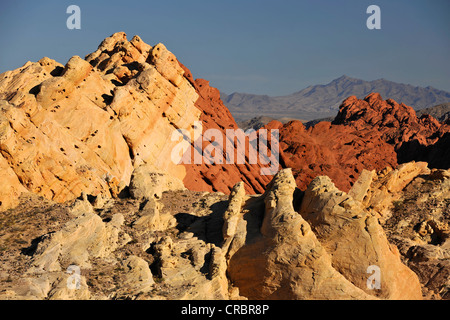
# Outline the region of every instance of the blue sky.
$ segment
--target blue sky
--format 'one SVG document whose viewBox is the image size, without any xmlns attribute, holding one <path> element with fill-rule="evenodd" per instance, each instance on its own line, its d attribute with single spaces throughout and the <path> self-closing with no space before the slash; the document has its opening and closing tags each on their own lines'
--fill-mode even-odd
<svg viewBox="0 0 450 320">
<path fill-rule="evenodd" d="M 195 77 L 210 80 L 212 85 L 227 93 L 240 92 L 274 95 L 284 95 L 298 91 L 310 85 L 325 84 L 343 75 L 369 80 L 383 78 L 398 82 L 421 86 L 430 86 L 450 92 L 450 1 L 446 0 L 307 0 L 271 0 L 177 1 L 173 0 L 143 1 L 89 1 L 71 0 L 39 1 L 1 0 L 0 5 L 0 30 L 2 42 L 0 54 L 0 72 L 17 68 L 29 60 L 35 62 L 46 55 L 64 64 L 73 55 L 83 56 L 94 51 L 103 39 L 117 31 L 125 31 L 130 40 L 136 33 L 146 42 L 152 45 L 162 42 L 190 69 Z M 68 15 L 65 10 L 71 3 L 81 7 L 81 30 L 70 30 L 65 26 Z M 381 30 L 367 30 L 367 6 L 375 4 L 381 8 Z"/>
</svg>

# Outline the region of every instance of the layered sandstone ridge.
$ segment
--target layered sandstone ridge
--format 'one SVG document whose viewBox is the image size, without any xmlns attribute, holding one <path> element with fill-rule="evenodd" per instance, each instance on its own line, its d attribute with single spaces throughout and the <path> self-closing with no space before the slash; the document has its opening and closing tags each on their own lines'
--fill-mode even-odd
<svg viewBox="0 0 450 320">
<path fill-rule="evenodd" d="M 191 124 L 199 119 L 200 111 L 195 106 L 198 95 L 193 87 L 183 76 L 184 71 L 180 68 L 174 56 L 162 44 L 152 47 L 144 43 L 136 36 L 128 42 L 124 33 L 116 33 L 102 42 L 97 51 L 87 56 L 86 61 L 74 55 L 65 66 L 45 57 L 36 63 L 29 62 L 19 69 L 2 74 L 0 82 L 1 125 L 0 148 L 0 161 L 3 171 L 1 208 L 7 208 L 20 192 L 26 190 L 56 201 L 61 202 L 76 198 L 83 192 L 94 195 L 101 194 L 106 196 L 117 195 L 130 181 L 133 170 L 142 165 L 149 165 L 182 180 L 186 174 L 184 168 L 170 161 L 171 151 L 175 143 L 170 138 L 173 131 L 178 128 L 191 130 Z"/>
<path fill-rule="evenodd" d="M 28 62 L 20 68 L 0 74 L 0 164 L 1 174 L 0 208 L 5 209 L 17 204 L 17 197 L 26 190 L 59 202 L 75 199 L 83 192 L 93 195 L 116 196 L 129 185 L 132 171 L 140 166 L 148 166 L 155 170 L 163 171 L 182 181 L 192 190 L 218 191 L 229 193 L 234 184 L 243 179 L 247 191 L 251 193 L 262 192 L 271 178 L 260 175 L 260 164 L 226 165 L 179 163 L 181 156 L 172 152 L 179 142 L 171 136 L 175 130 L 182 130 L 193 137 L 195 121 L 201 120 L 203 131 L 213 128 L 218 129 L 225 137 L 227 129 L 237 129 L 237 125 L 228 110 L 221 101 L 218 90 L 210 87 L 207 81 L 195 78 L 162 43 L 152 47 L 135 35 L 129 42 L 125 33 L 119 32 L 105 39 L 96 50 L 84 59 L 74 55 L 64 66 L 47 57 L 35 62 Z"/>
<path fill-rule="evenodd" d="M 185 169 L 169 161 L 174 142 L 170 139 L 173 130 L 179 128 L 189 130 L 192 123 L 199 119 L 200 111 L 194 105 L 198 95 L 193 87 L 183 76 L 184 72 L 179 66 L 174 56 L 161 44 L 151 48 L 136 36 L 128 42 L 124 33 L 116 33 L 102 42 L 97 51 L 87 56 L 86 61 L 74 55 L 64 66 L 46 57 L 35 63 L 29 62 L 19 69 L 2 74 L 0 81 L 1 126 L 0 137 L 0 163 L 3 175 L 0 208 L 9 208 L 21 192 L 27 190 L 53 200 L 62 202 L 78 197 L 82 191 L 92 195 L 103 194 L 107 196 L 117 194 L 129 183 L 133 170 L 141 165 L 151 165 L 180 179 L 185 177 Z"/>
<path fill-rule="evenodd" d="M 261 169 L 265 167 L 259 160 L 255 164 L 251 164 L 248 159 L 249 155 L 249 148 L 253 148 L 246 137 L 247 148 L 245 151 L 246 163 L 242 164 L 236 163 L 232 165 L 228 164 L 218 164 L 210 165 L 205 163 L 193 165 L 185 165 L 187 173 L 183 182 L 188 189 L 198 191 L 219 191 L 229 194 L 234 185 L 240 181 L 244 183 L 245 190 L 249 193 L 263 193 L 266 186 L 270 181 L 272 176 L 261 174 Z M 191 73 L 185 66 L 180 63 L 181 67 L 185 70 L 185 76 L 194 87 L 199 95 L 196 105 L 202 112 L 200 118 L 203 128 L 203 134 L 210 129 L 217 130 L 224 133 L 222 138 L 216 141 L 221 144 L 224 151 L 223 158 L 227 157 L 226 144 L 237 146 L 237 142 L 233 141 L 226 135 L 227 129 L 235 132 L 239 129 L 237 124 L 227 107 L 223 103 L 221 99 L 219 90 L 210 86 L 209 81 L 202 79 L 194 79 Z M 204 151 L 208 146 L 209 142 L 203 141 L 201 145 Z"/>
</svg>

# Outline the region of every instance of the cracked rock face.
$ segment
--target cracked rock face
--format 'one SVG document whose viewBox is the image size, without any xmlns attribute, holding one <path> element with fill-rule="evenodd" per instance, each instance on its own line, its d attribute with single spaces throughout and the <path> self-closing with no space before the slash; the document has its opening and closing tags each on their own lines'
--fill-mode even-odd
<svg viewBox="0 0 450 320">
<path fill-rule="evenodd" d="M 333 122 L 335 124 L 347 125 L 355 128 L 360 131 L 369 128 L 375 131 L 380 135 L 381 139 L 394 147 L 397 154 L 398 163 L 406 163 L 412 161 L 425 161 L 429 163 L 430 168 L 435 168 L 448 169 L 450 166 L 450 159 L 448 151 L 450 131 L 450 126 L 445 122 L 441 123 L 430 115 L 425 114 L 419 117 L 416 114 L 413 108 L 402 103 L 398 103 L 392 99 L 383 100 L 379 93 L 372 93 L 362 100 L 352 96 L 343 101 L 338 114 Z"/>
<path fill-rule="evenodd" d="M 298 186 L 301 190 L 306 190 L 310 182 L 317 176 L 325 175 L 330 177 L 340 190 L 349 191 L 361 173 L 363 169 L 380 171 L 388 166 L 395 167 L 397 163 L 396 155 L 393 147 L 381 139 L 379 133 L 371 128 L 357 129 L 349 125 L 337 125 L 326 122 L 321 122 L 307 129 L 300 121 L 291 121 L 283 125 L 274 121 L 270 123 L 265 127 L 278 127 L 280 131 L 280 156 L 286 167 L 291 167 Z"/>
</svg>

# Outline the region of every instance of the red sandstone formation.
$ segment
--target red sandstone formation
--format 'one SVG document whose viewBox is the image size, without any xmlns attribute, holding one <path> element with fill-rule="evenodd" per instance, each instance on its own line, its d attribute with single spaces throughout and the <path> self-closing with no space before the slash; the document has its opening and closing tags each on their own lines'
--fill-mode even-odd
<svg viewBox="0 0 450 320">
<path fill-rule="evenodd" d="M 426 161 L 430 163 L 430 167 L 449 169 L 450 155 L 450 125 L 442 124 L 428 114 L 418 118 L 411 107 L 398 103 L 391 99 L 383 100 L 378 93 L 373 93 L 361 100 L 352 95 L 344 101 L 336 118 L 332 123 L 326 122 L 319 123 L 313 127 L 306 129 L 300 121 L 292 121 L 284 125 L 274 120 L 264 128 L 278 128 L 280 132 L 281 161 L 283 166 L 292 168 L 298 187 L 303 191 L 315 176 L 322 175 L 328 175 L 341 190 L 349 190 L 363 169 L 374 170 L 380 170 L 388 166 L 394 167 L 399 163 L 414 161 Z"/>
<path fill-rule="evenodd" d="M 217 129 L 225 138 L 227 129 L 238 129 L 236 122 L 221 100 L 219 91 L 209 86 L 209 82 L 202 79 L 194 79 L 190 71 L 179 62 L 174 55 L 161 44 L 152 47 L 136 36 L 129 42 L 124 33 L 116 33 L 103 41 L 97 50 L 84 58 L 73 56 L 65 66 L 46 57 L 35 63 L 28 62 L 21 68 L 0 74 L 0 181 L 3 186 L 0 191 L 0 208 L 9 208 L 22 192 L 30 191 L 56 201 L 62 202 L 76 198 L 83 192 L 94 195 L 116 196 L 129 184 L 133 170 L 145 164 L 181 179 L 188 189 L 199 191 L 220 191 L 228 194 L 236 182 L 243 181 L 247 193 L 262 193 L 272 177 L 261 175 L 262 161 L 250 165 L 247 145 L 245 164 L 177 164 L 170 160 L 175 143 L 170 137 L 177 128 L 192 132 L 195 121 L 202 122 L 202 130 Z M 303 190 L 316 175 L 329 175 L 340 189 L 347 191 L 363 169 L 382 169 L 405 161 L 418 160 L 430 162 L 430 167 L 449 168 L 450 125 L 441 123 L 426 114 L 418 119 L 413 109 L 390 99 L 383 101 L 379 94 L 370 94 L 363 101 L 351 96 L 344 101 L 333 124 L 323 122 L 307 130 L 298 120 L 282 125 L 278 122 L 270 123 L 265 129 L 280 129 L 280 160 L 282 167 L 292 167 L 298 186 Z M 203 141 L 202 149 L 212 143 Z M 223 147 L 230 140 L 223 140 Z"/>
<path fill-rule="evenodd" d="M 307 130 L 300 121 L 292 121 L 284 125 L 279 122 L 272 121 L 265 128 L 280 128 L 280 160 L 283 166 L 293 168 L 293 173 L 296 179 L 297 185 L 303 191 L 316 176 L 325 175 L 329 176 L 339 189 L 348 191 L 356 180 L 363 169 L 374 170 L 380 170 L 388 166 L 394 167 L 397 165 L 395 152 L 393 147 L 383 141 L 375 130 L 365 129 L 358 130 L 350 126 L 333 125 L 328 122 L 321 122 Z"/>
<path fill-rule="evenodd" d="M 363 169 L 374 170 L 380 170 L 388 166 L 394 167 L 399 163 L 414 161 L 428 161 L 431 167 L 448 169 L 450 159 L 450 125 L 442 124 L 428 114 L 418 118 L 411 107 L 398 103 L 391 99 L 383 100 L 378 93 L 372 93 L 362 100 L 358 99 L 354 96 L 347 98 L 340 107 L 340 111 L 332 123 L 322 122 L 306 130 L 301 121 L 292 121 L 284 125 L 274 120 L 264 128 L 278 128 L 280 132 L 280 154 L 282 166 L 292 168 L 298 187 L 303 191 L 315 176 L 322 175 L 328 175 L 341 190 L 349 190 Z"/>
<path fill-rule="evenodd" d="M 449 139 L 450 127 L 448 123 L 439 123 L 436 119 L 429 115 L 424 115 L 418 118 L 413 108 L 397 102 L 391 99 L 383 100 L 379 93 L 372 93 L 363 100 L 358 99 L 354 96 L 347 98 L 340 107 L 339 113 L 332 124 L 340 124 L 353 127 L 358 130 L 365 129 L 371 129 L 379 132 L 383 140 L 395 147 L 399 163 L 405 163 L 413 160 L 429 162 L 429 166 L 433 167 L 446 169 L 450 167 L 449 144 Z"/>
<path fill-rule="evenodd" d="M 228 194 L 234 185 L 240 181 L 244 181 L 246 192 L 253 194 L 256 193 L 263 193 L 265 187 L 270 181 L 273 176 L 265 176 L 260 174 L 261 164 L 215 164 L 211 165 L 203 163 L 204 164 L 186 164 L 186 176 L 183 181 L 186 187 L 191 190 L 200 191 L 220 191 Z M 203 126 L 203 132 L 212 128 L 221 130 L 225 135 L 226 129 L 238 129 L 236 122 L 229 111 L 220 98 L 220 91 L 210 86 L 208 81 L 201 79 L 194 79 L 191 72 L 182 64 L 179 65 L 185 70 L 184 76 L 194 87 L 199 96 L 195 104 L 196 107 L 201 110 L 200 120 Z M 203 142 L 203 149 L 210 143 Z M 248 150 L 246 150 L 246 155 L 248 158 Z"/>
</svg>

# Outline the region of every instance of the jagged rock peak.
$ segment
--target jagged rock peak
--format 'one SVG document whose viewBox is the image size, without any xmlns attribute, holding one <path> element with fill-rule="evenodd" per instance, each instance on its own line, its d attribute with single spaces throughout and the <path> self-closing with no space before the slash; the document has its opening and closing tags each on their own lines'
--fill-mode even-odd
<svg viewBox="0 0 450 320">
<path fill-rule="evenodd" d="M 76 199 L 83 192 L 93 195 L 116 196 L 128 185 L 134 169 L 146 163 L 183 181 L 186 174 L 185 168 L 167 160 L 177 142 L 170 139 L 172 132 L 177 129 L 192 131 L 192 124 L 199 119 L 201 111 L 194 105 L 199 96 L 191 83 L 183 76 L 184 72 L 173 54 L 161 44 L 151 47 L 137 37 L 128 42 L 124 33 L 116 33 L 102 42 L 98 50 L 83 59 L 77 56 L 72 57 L 64 66 L 48 58 L 26 64 L 21 68 L 0 75 L 0 142 L 0 165 L 2 173 L 0 199 L 0 208 L 5 209 L 14 205 L 22 192 L 28 191 L 58 202 Z"/>
</svg>

